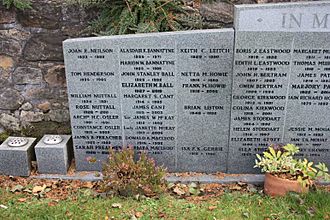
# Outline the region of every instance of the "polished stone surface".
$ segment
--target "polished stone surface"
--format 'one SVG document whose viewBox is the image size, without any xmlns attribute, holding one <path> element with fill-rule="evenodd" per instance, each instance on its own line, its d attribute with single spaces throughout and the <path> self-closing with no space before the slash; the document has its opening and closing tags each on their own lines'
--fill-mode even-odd
<svg viewBox="0 0 330 220">
<path fill-rule="evenodd" d="M 249 6 L 245 5 L 236 6 L 235 21 L 235 45 L 231 123 L 228 171 L 232 173 L 253 173 L 259 171 L 253 168 L 256 153 L 262 153 L 270 143 L 293 143 L 301 148 L 301 157 L 330 164 L 330 117 L 328 117 L 330 95 L 330 25 L 329 21 L 330 2 L 314 2 L 309 3 L 272 4 Z"/>
<path fill-rule="evenodd" d="M 37 138 L 26 138 L 28 141 L 26 145 L 19 147 L 12 147 L 8 146 L 8 142 L 14 138 L 16 137 L 8 137 L 0 146 L 0 174 L 16 176 L 29 176 L 31 171 L 31 160 L 33 152 L 34 143 L 36 139 Z"/>
<path fill-rule="evenodd" d="M 60 135 L 62 141 L 56 144 L 46 144 L 44 140 L 48 140 L 49 135 L 44 135 L 42 139 L 38 143 L 35 147 L 35 150 L 38 168 L 38 172 L 42 174 L 66 174 L 70 165 L 73 156 L 72 151 L 72 141 L 70 135 Z"/>
<path fill-rule="evenodd" d="M 130 35 L 66 40 L 64 44 L 64 49 L 69 96 L 73 137 L 77 170 L 101 170 L 102 162 L 106 160 L 109 147 L 118 148 L 131 145 L 138 151 L 146 151 L 159 164 L 164 165 L 171 171 L 194 171 L 213 172 L 226 170 L 226 159 L 228 148 L 233 44 L 234 34 L 232 29 L 208 30 Z M 90 164 L 91 159 L 96 162 Z"/>
</svg>

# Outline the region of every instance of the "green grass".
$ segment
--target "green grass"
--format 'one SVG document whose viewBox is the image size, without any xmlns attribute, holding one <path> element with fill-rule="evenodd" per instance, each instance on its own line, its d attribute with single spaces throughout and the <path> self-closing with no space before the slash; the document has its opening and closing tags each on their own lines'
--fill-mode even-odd
<svg viewBox="0 0 330 220">
<path fill-rule="evenodd" d="M 163 216 L 166 219 L 258 219 L 330 219 L 330 193 L 321 190 L 304 195 L 291 194 L 282 198 L 272 198 L 258 194 L 251 194 L 239 192 L 227 193 L 219 197 L 206 199 L 207 201 L 192 202 L 185 199 L 179 199 L 166 194 L 158 199 L 143 199 L 139 201 L 132 198 L 123 199 L 118 197 L 110 198 L 94 198 L 85 193 L 81 192 L 75 196 L 66 200 L 60 201 L 54 206 L 48 205 L 52 200 L 46 199 L 28 198 L 24 203 L 17 200 L 25 195 L 17 195 L 0 189 L 0 204 L 7 206 L 8 209 L 0 208 L 0 219 L 112 219 L 130 219 L 132 215 L 137 212 L 142 212 L 143 216 L 139 219 L 158 219 Z M 112 203 L 118 203 L 122 204 L 122 208 L 112 208 Z M 212 210 L 208 208 L 213 206 L 217 207 Z"/>
</svg>

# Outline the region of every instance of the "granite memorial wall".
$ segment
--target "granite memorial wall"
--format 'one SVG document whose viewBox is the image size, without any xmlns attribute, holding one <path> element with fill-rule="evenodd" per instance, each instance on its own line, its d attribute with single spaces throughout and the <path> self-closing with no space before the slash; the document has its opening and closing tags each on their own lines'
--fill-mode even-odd
<svg viewBox="0 0 330 220">
<path fill-rule="evenodd" d="M 234 60 L 230 135 L 228 172 L 250 172 L 254 164 L 255 154 L 264 151 L 270 143 L 293 143 L 301 148 L 301 156 L 306 157 L 312 160 L 330 163 L 330 118 L 328 114 L 330 109 L 330 2 L 316 2 L 312 3 L 279 4 L 259 6 L 237 6 L 235 13 L 235 51 Z M 235 161 L 238 156 L 240 158 L 239 162 Z"/>
<path fill-rule="evenodd" d="M 171 171 L 182 171 L 248 173 L 255 172 L 253 165 L 256 153 L 260 153 L 271 143 L 294 143 L 301 147 L 303 156 L 329 164 L 330 152 L 330 118 L 327 114 L 330 108 L 330 2 L 316 2 L 314 3 L 302 3 L 244 6 L 237 6 L 235 16 L 235 44 L 234 42 L 234 29 L 209 30 L 73 39 L 64 41 L 64 49 L 75 157 L 77 170 L 101 170 L 102 161 L 106 159 L 109 147 L 118 148 L 131 145 L 138 151 L 146 151 L 159 164 L 163 164 Z M 97 163 L 88 163 L 91 157 L 96 157 Z"/>
<path fill-rule="evenodd" d="M 73 137 L 75 150 L 76 166 L 78 170 L 92 170 L 101 168 L 102 162 L 107 156 L 109 147 L 119 148 L 123 146 L 133 145 L 136 150 L 146 151 L 160 164 L 165 164 L 169 170 L 183 171 L 188 170 L 213 172 L 218 170 L 226 171 L 226 158 L 228 149 L 233 50 L 233 41 L 234 33 L 232 29 L 222 30 L 194 31 L 94 38 L 67 40 L 64 44 Z M 96 163 L 92 164 L 87 161 L 88 157 L 95 157 L 99 159 Z"/>
</svg>

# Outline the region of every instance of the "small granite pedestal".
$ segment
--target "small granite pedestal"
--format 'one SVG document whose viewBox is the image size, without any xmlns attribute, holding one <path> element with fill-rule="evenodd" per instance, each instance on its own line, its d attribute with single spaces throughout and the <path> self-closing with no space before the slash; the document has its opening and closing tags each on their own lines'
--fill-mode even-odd
<svg viewBox="0 0 330 220">
<path fill-rule="evenodd" d="M 24 139 L 28 142 L 22 146 L 13 147 L 8 145 L 8 142 L 12 141 L 17 138 L 15 137 L 8 137 L 0 146 L 0 174 L 16 176 L 29 176 L 31 171 L 31 159 L 33 152 L 33 143 L 35 142 L 36 138 L 26 138 Z"/>
<path fill-rule="evenodd" d="M 46 174 L 66 174 L 70 164 L 72 158 L 71 141 L 71 135 L 59 135 L 62 139 L 61 143 L 53 144 L 48 144 L 44 142 L 51 135 L 45 135 L 38 143 L 35 148 L 36 158 L 37 158 L 38 172 Z"/>
</svg>

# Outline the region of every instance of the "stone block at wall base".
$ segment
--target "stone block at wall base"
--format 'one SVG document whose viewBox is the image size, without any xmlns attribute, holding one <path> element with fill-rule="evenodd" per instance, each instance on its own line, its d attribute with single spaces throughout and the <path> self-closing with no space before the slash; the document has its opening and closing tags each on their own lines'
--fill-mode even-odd
<svg viewBox="0 0 330 220">
<path fill-rule="evenodd" d="M 59 135 L 64 139 L 60 143 L 56 144 L 45 144 L 44 142 L 45 138 L 49 137 L 49 135 L 45 135 L 38 143 L 35 148 L 36 155 L 38 168 L 38 173 L 49 174 L 66 174 L 73 156 L 72 152 L 71 135 Z"/>
<path fill-rule="evenodd" d="M 0 146 L 0 174 L 16 176 L 29 176 L 31 171 L 31 160 L 33 152 L 33 143 L 35 142 L 36 138 L 25 138 L 29 141 L 28 142 L 27 144 L 21 147 L 12 147 L 8 146 L 8 142 L 15 137 L 8 137 Z"/>
</svg>

